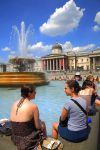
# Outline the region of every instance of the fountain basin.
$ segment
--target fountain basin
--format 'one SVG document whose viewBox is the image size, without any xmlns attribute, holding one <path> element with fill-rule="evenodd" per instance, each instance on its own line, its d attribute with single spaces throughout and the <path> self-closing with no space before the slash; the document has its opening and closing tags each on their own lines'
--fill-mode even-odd
<svg viewBox="0 0 100 150">
<path fill-rule="evenodd" d="M 46 80 L 45 73 L 41 72 L 2 72 L 4 73 L 0 73 L 0 87 L 20 87 L 22 85 L 26 84 L 39 85 L 43 85 L 48 84 L 48 81 Z"/>
</svg>

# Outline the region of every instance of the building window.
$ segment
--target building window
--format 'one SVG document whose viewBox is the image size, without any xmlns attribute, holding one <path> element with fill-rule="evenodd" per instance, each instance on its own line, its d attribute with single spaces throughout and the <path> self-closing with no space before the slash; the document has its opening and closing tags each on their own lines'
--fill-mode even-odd
<svg viewBox="0 0 100 150">
<path fill-rule="evenodd" d="M 74 66 L 72 66 L 72 70 L 74 70 Z"/>
<path fill-rule="evenodd" d="M 99 56 L 98 58 L 97 56 L 96 61 L 99 62 L 100 60 Z"/>
<path fill-rule="evenodd" d="M 83 62 L 83 59 L 80 60 Z"/>
<path fill-rule="evenodd" d="M 89 70 L 89 66 L 87 64 L 87 70 Z"/>
<path fill-rule="evenodd" d="M 87 61 L 88 63 L 88 58 Z"/>
</svg>

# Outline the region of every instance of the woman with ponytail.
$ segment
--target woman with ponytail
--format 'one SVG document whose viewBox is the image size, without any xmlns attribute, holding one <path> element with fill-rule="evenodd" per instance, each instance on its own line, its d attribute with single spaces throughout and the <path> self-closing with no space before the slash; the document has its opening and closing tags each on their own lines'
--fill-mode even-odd
<svg viewBox="0 0 100 150">
<path fill-rule="evenodd" d="M 52 137 L 57 139 L 58 138 L 58 134 L 63 138 L 70 141 L 75 142 L 79 142 L 83 140 L 87 139 L 90 131 L 90 129 L 87 125 L 87 119 L 86 104 L 86 100 L 79 96 L 79 94 L 78 94 L 81 89 L 78 82 L 74 80 L 68 80 L 65 85 L 65 86 L 64 90 L 66 95 L 71 97 L 71 99 L 67 100 L 62 110 L 62 112 L 60 118 L 60 122 L 58 123 L 54 123 L 52 129 Z M 79 106 L 79 104 L 82 107 L 81 109 Z M 84 113 L 85 111 L 86 113 L 86 114 Z M 78 106 L 77 104 L 78 102 Z M 84 108 L 84 112 L 83 110 Z"/>
<path fill-rule="evenodd" d="M 39 115 L 39 111 L 37 106 L 30 101 L 33 99 L 35 99 L 36 91 L 35 87 L 34 87 L 30 85 L 25 85 L 21 87 L 21 96 L 22 98 L 14 103 L 11 110 L 11 114 L 10 118 L 12 127 L 12 140 L 16 146 L 17 146 L 18 150 L 24 150 L 28 149 L 29 150 L 34 149 L 34 148 L 39 146 L 41 141 L 42 141 L 45 136 L 46 138 L 46 130 L 45 123 L 40 120 Z"/>
</svg>

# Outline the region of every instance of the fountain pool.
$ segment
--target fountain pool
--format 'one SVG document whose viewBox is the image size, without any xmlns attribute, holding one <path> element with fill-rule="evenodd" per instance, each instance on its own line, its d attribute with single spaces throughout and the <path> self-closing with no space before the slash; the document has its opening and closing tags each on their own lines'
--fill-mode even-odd
<svg viewBox="0 0 100 150">
<path fill-rule="evenodd" d="M 36 92 L 37 90 L 36 98 L 32 102 L 38 105 L 40 114 L 40 118 L 45 121 L 47 129 L 48 134 L 51 135 L 51 131 L 52 123 L 59 120 L 59 115 L 60 117 L 61 110 L 64 104 L 69 98 L 69 97 L 65 95 L 64 90 L 65 81 L 51 81 L 49 85 L 48 85 L 37 87 Z M 0 88 L 0 118 L 9 118 L 10 114 L 11 107 L 14 102 L 15 101 L 20 98 L 20 88 Z M 100 83 L 98 86 L 98 92 L 100 95 Z"/>
</svg>

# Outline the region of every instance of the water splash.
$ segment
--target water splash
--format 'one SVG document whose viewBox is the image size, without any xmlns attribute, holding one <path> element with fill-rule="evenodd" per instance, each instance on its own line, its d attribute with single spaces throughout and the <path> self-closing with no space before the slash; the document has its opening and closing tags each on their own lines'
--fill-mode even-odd
<svg viewBox="0 0 100 150">
<path fill-rule="evenodd" d="M 29 25 L 27 29 L 26 29 L 24 21 L 22 21 L 21 23 L 21 27 L 20 31 L 16 25 L 12 27 L 13 32 L 13 36 L 17 35 L 17 41 L 18 43 L 17 44 L 19 52 L 21 57 L 27 57 L 28 47 L 28 43 L 29 45 L 28 41 L 29 37 L 33 32 L 33 28 L 32 25 Z"/>
</svg>

